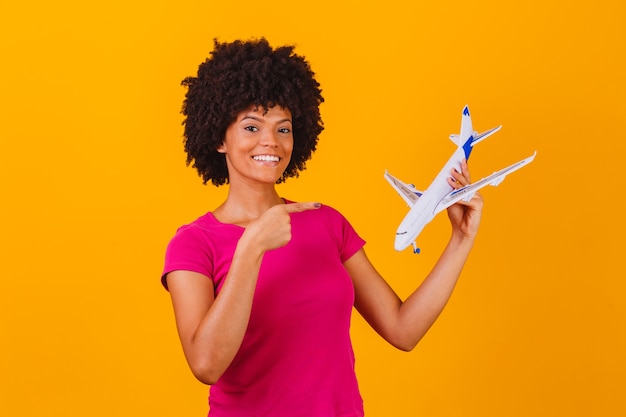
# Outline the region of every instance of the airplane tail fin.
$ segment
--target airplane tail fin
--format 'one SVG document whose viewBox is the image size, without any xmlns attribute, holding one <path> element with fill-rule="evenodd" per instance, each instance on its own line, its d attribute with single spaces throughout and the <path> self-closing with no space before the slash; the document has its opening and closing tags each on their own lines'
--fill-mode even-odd
<svg viewBox="0 0 626 417">
<path fill-rule="evenodd" d="M 478 134 L 475 131 L 475 136 L 471 143 L 472 147 L 473 146 L 477 143 L 485 139 L 500 130 L 502 126 L 501 125 L 496 127 L 482 133 Z"/>
<path fill-rule="evenodd" d="M 471 138 L 470 146 L 473 146 L 477 143 L 485 139 L 500 130 L 502 126 L 501 125 L 479 134 L 479 133 L 473 130 L 471 116 L 467 105 L 463 108 L 461 126 L 460 134 L 454 134 L 450 135 L 450 139 L 458 146 L 462 146 L 466 144 L 467 140 Z"/>
<path fill-rule="evenodd" d="M 475 134 L 472 124 L 471 117 L 468 106 L 466 105 L 463 110 L 462 115 L 461 126 L 459 134 L 451 134 L 450 139 L 458 146 L 463 146 L 470 137 Z"/>
<path fill-rule="evenodd" d="M 466 105 L 463 110 L 462 115 L 460 134 L 461 145 L 463 144 L 475 133 L 473 129 L 471 117 L 468 106 Z"/>
</svg>

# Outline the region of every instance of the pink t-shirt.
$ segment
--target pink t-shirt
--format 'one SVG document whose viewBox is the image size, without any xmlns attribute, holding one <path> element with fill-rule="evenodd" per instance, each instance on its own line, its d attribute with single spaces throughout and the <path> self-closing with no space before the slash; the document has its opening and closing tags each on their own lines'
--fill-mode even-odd
<svg viewBox="0 0 626 417">
<path fill-rule="evenodd" d="M 354 286 L 342 263 L 358 251 L 365 243 L 341 214 L 327 205 L 319 209 L 292 214 L 292 239 L 286 246 L 265 253 L 259 275 L 249 323 L 241 348 L 229 367 L 218 381 L 211 387 L 209 401 L 211 417 L 287 416 L 292 417 L 349 417 L 363 416 L 363 405 L 355 376 L 354 357 L 349 331 L 350 321 L 354 300 Z M 244 230 L 238 226 L 220 223 L 210 212 L 179 229 L 167 248 L 163 277 L 172 270 L 188 270 L 202 273 L 214 281 L 217 297 L 227 275 L 236 245 Z"/>
</svg>

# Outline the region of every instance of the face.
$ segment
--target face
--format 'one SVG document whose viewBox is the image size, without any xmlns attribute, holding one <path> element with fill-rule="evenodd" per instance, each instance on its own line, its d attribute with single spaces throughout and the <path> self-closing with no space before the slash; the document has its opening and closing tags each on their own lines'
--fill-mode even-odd
<svg viewBox="0 0 626 417">
<path fill-rule="evenodd" d="M 229 173 L 229 183 L 233 184 L 242 181 L 253 183 L 274 184 L 283 174 L 289 163 L 293 147 L 293 138 L 291 114 L 289 110 L 276 105 L 266 111 L 262 107 L 252 106 L 238 114 L 236 120 L 227 128 L 223 144 L 217 150 L 225 154 Z"/>
</svg>

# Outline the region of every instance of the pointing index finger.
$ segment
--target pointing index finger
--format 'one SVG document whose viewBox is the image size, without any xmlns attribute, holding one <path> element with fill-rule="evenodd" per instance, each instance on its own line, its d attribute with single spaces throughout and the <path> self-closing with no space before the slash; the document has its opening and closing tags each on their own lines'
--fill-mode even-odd
<svg viewBox="0 0 626 417">
<path fill-rule="evenodd" d="M 303 202 L 299 203 L 294 203 L 286 204 L 285 207 L 287 212 L 289 213 L 293 213 L 300 212 L 308 210 L 313 210 L 317 209 L 321 207 L 321 203 L 315 202 Z"/>
</svg>

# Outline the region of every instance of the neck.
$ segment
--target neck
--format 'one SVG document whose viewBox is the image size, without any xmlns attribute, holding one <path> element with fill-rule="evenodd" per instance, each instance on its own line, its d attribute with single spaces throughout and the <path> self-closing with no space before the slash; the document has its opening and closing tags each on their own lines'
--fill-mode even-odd
<svg viewBox="0 0 626 417">
<path fill-rule="evenodd" d="M 274 186 L 250 188 L 244 187 L 233 187 L 232 184 L 229 188 L 227 198 L 213 213 L 218 220 L 224 223 L 236 224 L 244 227 L 250 222 L 259 217 L 272 206 L 284 203 L 283 199 L 279 196 Z"/>
</svg>

